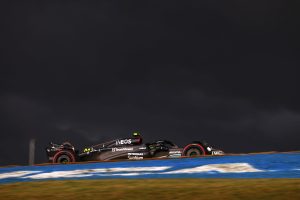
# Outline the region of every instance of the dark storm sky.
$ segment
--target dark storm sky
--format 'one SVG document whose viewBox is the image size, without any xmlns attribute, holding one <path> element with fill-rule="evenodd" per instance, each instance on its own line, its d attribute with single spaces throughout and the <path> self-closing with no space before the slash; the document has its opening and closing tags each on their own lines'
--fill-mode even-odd
<svg viewBox="0 0 300 200">
<path fill-rule="evenodd" d="M 0 58 L 0 164 L 26 164 L 28 157 L 28 142 L 30 138 L 37 138 L 37 162 L 46 162 L 44 148 L 49 141 L 60 142 L 67 140 L 75 144 L 79 148 L 113 138 L 129 136 L 134 130 L 140 131 L 147 142 L 157 139 L 168 139 L 182 145 L 194 140 L 204 139 L 227 152 L 252 152 L 276 150 L 280 151 L 299 150 L 300 118 L 299 72 L 300 60 L 299 42 L 300 28 L 299 6 L 288 1 L 252 1 L 248 0 L 222 1 L 108 1 L 69 1 L 27 2 L 9 1 L 0 5 L 0 21 L 1 25 L 0 44 L 1 51 Z"/>
</svg>

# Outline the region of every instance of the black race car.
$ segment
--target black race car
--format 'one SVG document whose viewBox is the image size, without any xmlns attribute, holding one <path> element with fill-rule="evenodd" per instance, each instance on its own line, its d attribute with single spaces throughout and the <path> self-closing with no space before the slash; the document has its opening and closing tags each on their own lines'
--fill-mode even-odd
<svg viewBox="0 0 300 200">
<path fill-rule="evenodd" d="M 47 155 L 50 162 L 57 163 L 64 163 L 86 161 L 104 161 L 118 159 L 129 159 L 138 160 L 146 158 L 176 158 L 184 156 L 189 157 L 197 156 L 214 155 L 224 155 L 223 151 L 215 149 L 209 145 L 205 142 L 198 142 L 200 141 L 193 142 L 187 145 L 183 148 L 178 147 L 178 146 L 171 142 L 166 140 L 159 140 L 152 143 L 142 144 L 142 138 L 138 136 L 129 138 L 118 139 L 99 144 L 89 147 L 85 148 L 81 152 L 75 149 L 74 146 L 67 142 L 59 144 L 50 143 L 50 146 L 46 148 Z"/>
</svg>

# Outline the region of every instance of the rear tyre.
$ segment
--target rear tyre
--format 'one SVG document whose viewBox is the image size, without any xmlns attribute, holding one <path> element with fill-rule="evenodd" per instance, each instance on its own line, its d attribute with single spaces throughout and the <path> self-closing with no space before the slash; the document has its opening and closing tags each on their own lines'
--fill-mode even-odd
<svg viewBox="0 0 300 200">
<path fill-rule="evenodd" d="M 69 151 L 60 151 L 62 152 L 58 152 L 54 157 L 53 162 L 56 163 L 65 164 L 73 162 L 75 162 L 75 159 L 74 154 Z"/>
</svg>

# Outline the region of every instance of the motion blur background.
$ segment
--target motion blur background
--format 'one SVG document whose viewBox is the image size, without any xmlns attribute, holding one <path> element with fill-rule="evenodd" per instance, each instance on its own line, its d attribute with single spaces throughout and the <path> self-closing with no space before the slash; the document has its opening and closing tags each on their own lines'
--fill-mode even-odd
<svg viewBox="0 0 300 200">
<path fill-rule="evenodd" d="M 15 1 L 0 1 L 0 21 L 1 25 L 0 40 L 0 165 L 13 164 L 26 164 L 28 159 L 28 143 L 30 138 L 36 138 L 36 162 L 47 162 L 44 147 L 51 141 L 59 143 L 68 140 L 78 148 L 115 138 L 128 136 L 134 131 L 139 131 L 147 142 L 157 139 L 167 139 L 183 145 L 194 140 L 204 139 L 227 152 L 251 152 L 276 150 L 280 151 L 299 150 L 300 117 L 299 72 L 300 60 L 299 2 L 278 0 L 266 1 L 234 0 L 225 2 L 212 0 L 202 1 L 106 1 L 35 1 L 31 2 Z"/>
</svg>

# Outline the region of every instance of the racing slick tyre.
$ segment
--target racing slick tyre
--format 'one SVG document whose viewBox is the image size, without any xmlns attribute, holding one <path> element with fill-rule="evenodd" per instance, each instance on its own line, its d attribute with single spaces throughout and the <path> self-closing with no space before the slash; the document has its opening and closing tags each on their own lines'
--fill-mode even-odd
<svg viewBox="0 0 300 200">
<path fill-rule="evenodd" d="M 189 157 L 197 157 L 205 155 L 205 151 L 203 147 L 201 145 L 197 144 L 190 144 L 192 145 L 188 145 L 184 148 L 183 153 L 183 155 Z"/>
<path fill-rule="evenodd" d="M 59 152 L 54 155 L 53 162 L 54 163 L 66 164 L 69 163 L 77 161 L 75 159 L 75 158 L 74 154 L 72 152 L 68 151 L 61 151 Z"/>
</svg>

